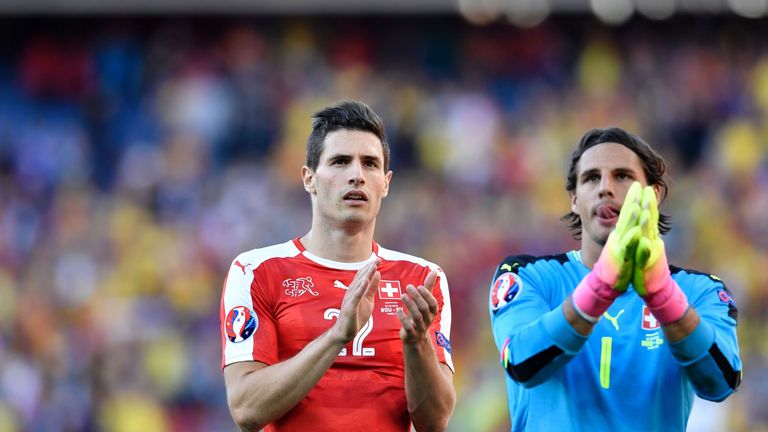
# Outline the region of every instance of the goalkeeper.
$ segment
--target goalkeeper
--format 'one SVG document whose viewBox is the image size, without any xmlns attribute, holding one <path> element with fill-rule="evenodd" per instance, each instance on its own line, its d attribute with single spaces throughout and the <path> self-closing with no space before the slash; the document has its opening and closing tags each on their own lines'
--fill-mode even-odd
<svg viewBox="0 0 768 432">
<path fill-rule="evenodd" d="M 505 372 L 512 431 L 620 431 L 627 430 L 684 431 L 695 395 L 711 401 L 722 401 L 738 388 L 742 376 L 736 333 L 737 309 L 728 289 L 717 276 L 668 265 L 661 233 L 666 233 L 670 227 L 668 216 L 659 215 L 657 199 L 666 195 L 665 161 L 643 141 L 619 128 L 591 130 L 583 137 L 571 158 L 566 187 L 570 195 L 571 213 L 565 216 L 574 237 L 581 241 L 581 250 L 548 256 L 517 255 L 506 258 L 497 269 L 491 289 L 490 306 L 492 331 Z"/>
</svg>

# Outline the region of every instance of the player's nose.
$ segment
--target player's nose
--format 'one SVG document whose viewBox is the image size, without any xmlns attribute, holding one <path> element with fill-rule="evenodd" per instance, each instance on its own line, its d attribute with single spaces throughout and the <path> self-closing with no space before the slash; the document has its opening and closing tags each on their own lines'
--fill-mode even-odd
<svg viewBox="0 0 768 432">
<path fill-rule="evenodd" d="M 353 162 L 349 164 L 349 168 L 348 172 L 349 178 L 348 180 L 350 184 L 361 184 L 365 182 L 364 176 L 364 172 L 362 163 L 358 160 L 354 160 Z"/>
<path fill-rule="evenodd" d="M 602 176 L 600 181 L 599 196 L 600 198 L 611 197 L 615 197 L 615 185 L 612 179 L 608 176 Z"/>
</svg>

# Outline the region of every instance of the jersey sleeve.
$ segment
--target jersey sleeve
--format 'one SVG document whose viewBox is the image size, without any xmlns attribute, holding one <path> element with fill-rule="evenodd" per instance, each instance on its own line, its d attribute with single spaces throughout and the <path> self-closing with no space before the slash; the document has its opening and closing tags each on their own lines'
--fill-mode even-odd
<svg viewBox="0 0 768 432">
<path fill-rule="evenodd" d="M 711 401 L 722 401 L 740 386 L 741 378 L 741 363 L 736 332 L 738 310 L 731 294 L 722 281 L 715 277 L 701 274 L 682 274 L 674 279 L 688 296 L 689 302 L 699 315 L 700 322 L 691 334 L 681 341 L 669 345 L 674 358 L 684 369 L 698 396 Z"/>
<path fill-rule="evenodd" d="M 437 355 L 438 361 L 447 365 L 455 373 L 454 365 L 452 359 L 452 352 L 450 342 L 450 329 L 452 319 L 448 280 L 445 274 L 441 269 L 437 268 L 437 280 L 432 292 L 438 304 L 438 313 L 429 328 L 429 333 Z"/>
<path fill-rule="evenodd" d="M 547 271 L 558 271 L 544 261 L 530 262 L 530 257 L 522 256 L 513 256 L 505 259 L 498 267 L 491 286 L 490 305 L 491 324 L 494 341 L 501 354 L 502 365 L 511 378 L 525 387 L 532 387 L 545 381 L 577 355 L 585 344 L 587 338 L 581 335 L 566 321 L 561 305 L 551 306 L 550 301 L 552 289 L 556 279 L 552 274 L 547 275 Z"/>
<path fill-rule="evenodd" d="M 276 327 L 272 308 L 269 299 L 267 276 L 263 264 L 253 269 L 256 264 L 249 262 L 248 257 L 241 254 L 231 265 L 225 280 L 220 307 L 220 323 L 222 339 L 222 369 L 231 363 L 246 361 L 258 361 L 268 364 L 277 363 L 277 346 Z"/>
</svg>

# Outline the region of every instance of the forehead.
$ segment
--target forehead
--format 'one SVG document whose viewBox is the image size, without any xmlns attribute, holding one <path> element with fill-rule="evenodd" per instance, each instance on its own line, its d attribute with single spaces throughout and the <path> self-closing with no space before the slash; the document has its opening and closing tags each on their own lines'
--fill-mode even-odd
<svg viewBox="0 0 768 432">
<path fill-rule="evenodd" d="M 644 172 L 642 161 L 636 153 L 627 147 L 623 145 L 615 143 L 603 143 L 594 146 L 588 149 L 582 154 L 577 167 L 579 173 L 589 170 L 604 170 L 627 169 L 640 173 Z"/>
<path fill-rule="evenodd" d="M 383 159 L 383 147 L 380 139 L 373 133 L 366 131 L 339 129 L 328 134 L 325 139 L 323 149 L 320 160 L 339 155 L 361 156 L 374 157 Z"/>
</svg>

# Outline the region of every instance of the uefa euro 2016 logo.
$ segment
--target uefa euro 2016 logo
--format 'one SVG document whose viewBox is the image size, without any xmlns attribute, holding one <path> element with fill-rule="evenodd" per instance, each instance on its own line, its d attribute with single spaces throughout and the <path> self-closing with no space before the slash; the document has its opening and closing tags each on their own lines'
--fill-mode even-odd
<svg viewBox="0 0 768 432">
<path fill-rule="evenodd" d="M 513 300 L 522 290 L 522 282 L 516 274 L 508 272 L 499 276 L 494 283 L 491 295 L 491 299 L 493 310 L 496 311 Z"/>
<path fill-rule="evenodd" d="M 252 335 L 258 326 L 258 320 L 255 314 L 250 311 L 247 307 L 242 306 L 238 306 L 231 309 L 228 313 L 226 319 L 226 332 L 230 341 L 236 343 L 244 341 Z"/>
</svg>

